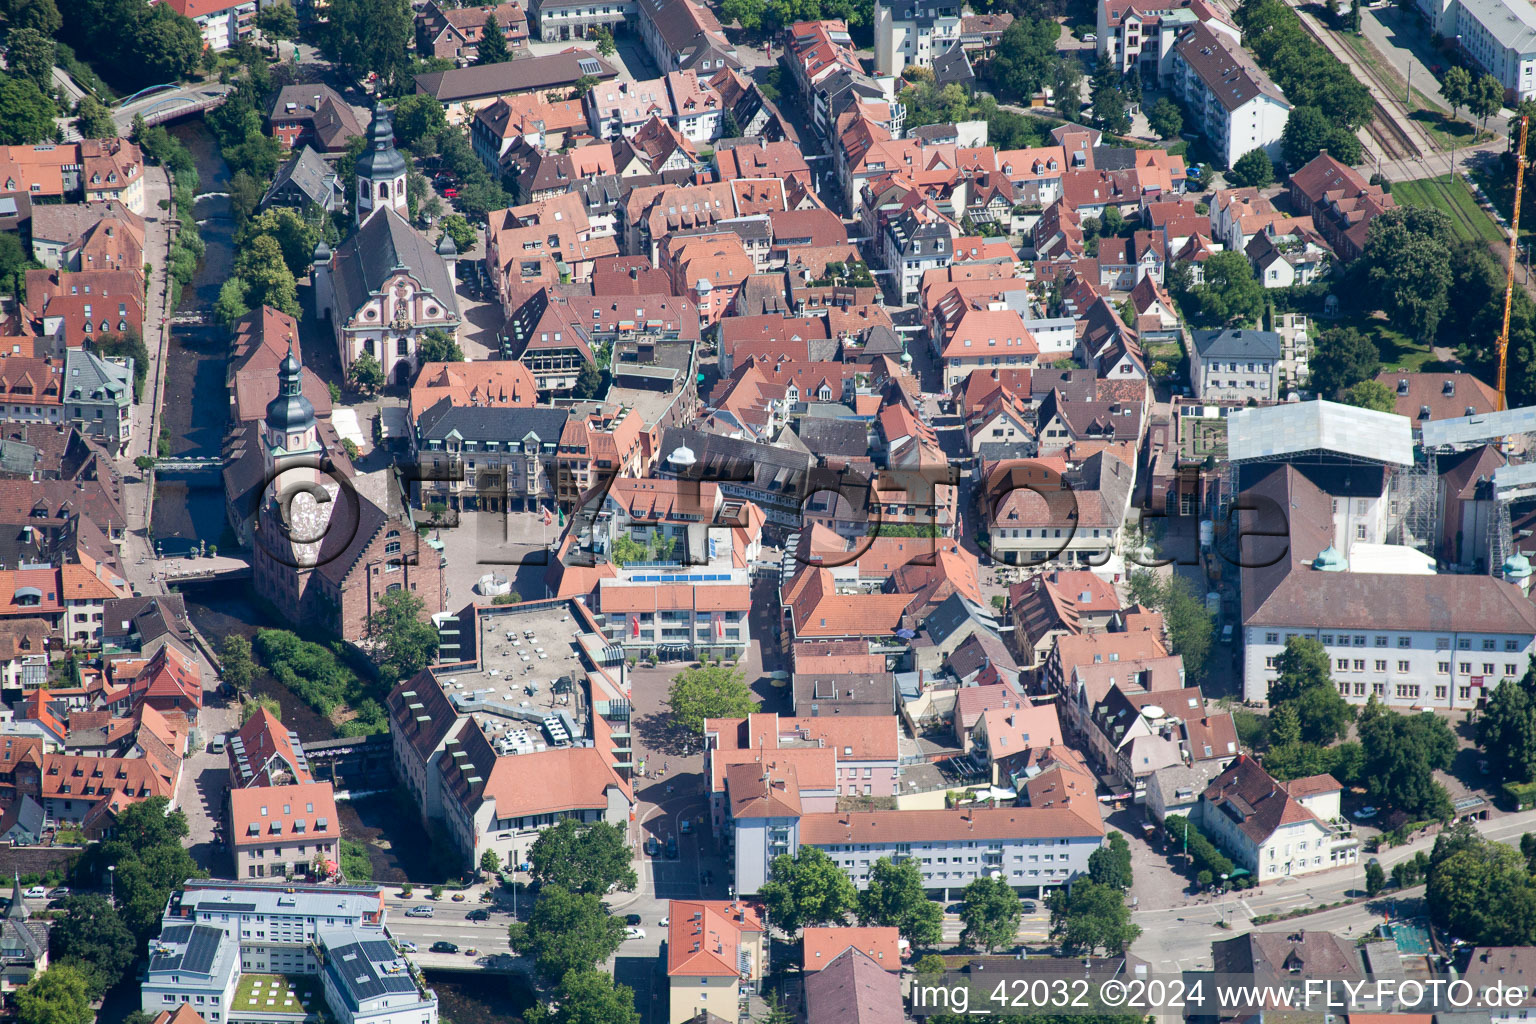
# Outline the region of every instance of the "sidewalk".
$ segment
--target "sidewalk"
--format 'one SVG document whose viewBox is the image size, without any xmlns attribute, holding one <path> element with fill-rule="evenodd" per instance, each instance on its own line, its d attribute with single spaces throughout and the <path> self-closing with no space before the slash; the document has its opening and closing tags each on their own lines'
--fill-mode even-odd
<svg viewBox="0 0 1536 1024">
<path fill-rule="evenodd" d="M 152 266 L 147 290 L 143 334 L 149 359 L 142 401 L 136 401 L 130 410 L 131 436 L 128 444 L 115 461 L 124 482 L 123 495 L 126 529 L 119 555 L 123 570 L 134 588 L 144 593 L 164 593 L 164 584 L 151 582 L 154 558 L 148 534 L 152 513 L 151 474 L 141 473 L 133 464 L 139 456 L 155 457 L 168 337 L 169 299 L 167 276 L 172 225 L 177 212 L 174 208 L 161 209 L 161 202 L 171 203 L 171 187 L 165 167 L 148 167 L 144 183 L 146 212 L 145 261 Z"/>
</svg>

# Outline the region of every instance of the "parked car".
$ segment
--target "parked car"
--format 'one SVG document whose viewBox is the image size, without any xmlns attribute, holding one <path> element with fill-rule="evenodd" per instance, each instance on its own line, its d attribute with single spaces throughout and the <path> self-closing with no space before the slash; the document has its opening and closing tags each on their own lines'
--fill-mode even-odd
<svg viewBox="0 0 1536 1024">
<path fill-rule="evenodd" d="M 689 834 L 692 829 L 691 821 L 687 818 L 681 818 L 679 824 L 679 830 L 681 834 Z"/>
<path fill-rule="evenodd" d="M 677 839 L 676 836 L 668 836 L 666 842 L 666 856 L 670 859 L 677 859 L 679 855 Z"/>
<path fill-rule="evenodd" d="M 629 926 L 640 926 L 643 920 L 639 914 L 629 914 L 625 916 L 625 923 Z"/>
<path fill-rule="evenodd" d="M 47 895 L 50 900 L 62 899 L 70 895 L 70 888 L 61 886 L 50 891 Z"/>
<path fill-rule="evenodd" d="M 25 898 L 32 899 L 43 899 L 47 897 L 48 891 L 46 887 L 38 885 L 30 888 L 24 893 Z"/>
<path fill-rule="evenodd" d="M 445 198 L 454 199 L 458 197 L 459 193 L 457 189 L 452 187 L 443 189 L 443 194 Z"/>
<path fill-rule="evenodd" d="M 643 928 L 630 926 L 626 928 L 625 935 L 626 939 L 644 939 L 647 935 Z"/>
<path fill-rule="evenodd" d="M 646 838 L 645 851 L 647 855 L 654 858 L 659 855 L 660 849 L 660 845 L 656 837 L 653 835 Z"/>
<path fill-rule="evenodd" d="M 398 946 L 401 952 L 410 953 L 414 953 L 418 951 L 418 947 L 416 943 L 408 941 L 399 941 Z"/>
<path fill-rule="evenodd" d="M 1375 817 L 1378 813 L 1378 809 L 1372 806 L 1367 806 L 1361 808 L 1355 812 L 1355 818 L 1363 820 L 1368 820 Z"/>
<path fill-rule="evenodd" d="M 467 920 L 474 921 L 485 921 L 489 919 L 490 913 L 486 908 L 476 908 L 466 915 Z"/>
<path fill-rule="evenodd" d="M 420 918 L 431 918 L 434 914 L 434 908 L 428 905 L 419 905 L 409 908 L 405 913 L 405 917 Z"/>
<path fill-rule="evenodd" d="M 451 942 L 439 940 L 430 946 L 430 951 L 436 953 L 459 953 L 459 947 L 455 944 Z"/>
</svg>

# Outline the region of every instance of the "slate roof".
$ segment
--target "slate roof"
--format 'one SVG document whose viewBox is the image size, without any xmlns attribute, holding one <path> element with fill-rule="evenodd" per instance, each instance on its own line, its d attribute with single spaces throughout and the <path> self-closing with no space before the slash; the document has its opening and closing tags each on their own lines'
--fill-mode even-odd
<svg viewBox="0 0 1536 1024">
<path fill-rule="evenodd" d="M 385 207 L 371 216 L 336 252 L 331 266 L 338 305 L 337 316 L 349 317 L 378 292 L 395 272 L 404 269 L 450 313 L 457 316 L 459 309 L 452 281 L 446 263 L 429 240 L 413 228 L 391 208 Z"/>
<path fill-rule="evenodd" d="M 1177 52 L 1226 110 L 1234 111 L 1261 95 L 1289 109 L 1290 105 L 1279 88 L 1243 49 L 1201 23 L 1187 31 L 1175 48 Z"/>
<path fill-rule="evenodd" d="M 1244 329 L 1225 329 L 1221 330 L 1195 330 L 1191 332 L 1197 350 L 1205 359 L 1265 359 L 1278 360 L 1282 354 L 1281 338 L 1277 332 Z"/>
<path fill-rule="evenodd" d="M 597 69 L 589 73 L 603 81 L 618 78 L 618 70 L 594 50 L 572 50 L 564 52 L 492 64 L 416 75 L 417 92 L 430 94 L 442 102 L 447 103 L 480 97 L 532 91 L 572 85 L 588 72 L 582 68 L 582 62 L 595 62 Z"/>
<path fill-rule="evenodd" d="M 328 209 L 337 198 L 334 193 L 339 180 L 333 167 L 329 164 L 311 146 L 305 145 L 297 154 L 280 168 L 271 185 L 261 200 L 261 206 L 266 206 L 280 189 L 291 182 L 308 200 Z"/>
<path fill-rule="evenodd" d="M 519 442 L 530 434 L 536 435 L 542 443 L 558 443 L 569 414 L 567 409 L 470 406 L 457 406 L 445 398 L 422 414 L 417 425 L 418 441 L 442 440 L 455 431 L 465 440 L 492 439 Z"/>
</svg>

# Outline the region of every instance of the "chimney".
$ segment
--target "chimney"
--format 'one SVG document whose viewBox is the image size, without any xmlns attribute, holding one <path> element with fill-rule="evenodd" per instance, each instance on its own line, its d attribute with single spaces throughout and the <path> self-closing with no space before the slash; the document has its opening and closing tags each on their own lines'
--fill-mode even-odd
<svg viewBox="0 0 1536 1024">
<path fill-rule="evenodd" d="M 1397 385 L 1397 394 L 1401 396 L 1403 395 L 1407 395 L 1409 391 L 1409 381 L 1404 378 L 1399 378 Z"/>
</svg>

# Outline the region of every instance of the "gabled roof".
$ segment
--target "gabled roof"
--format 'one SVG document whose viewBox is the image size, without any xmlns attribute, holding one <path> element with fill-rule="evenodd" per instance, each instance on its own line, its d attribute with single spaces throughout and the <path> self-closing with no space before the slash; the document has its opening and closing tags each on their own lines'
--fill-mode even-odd
<svg viewBox="0 0 1536 1024">
<path fill-rule="evenodd" d="M 408 272 L 452 318 L 457 318 L 459 310 L 451 276 L 444 260 L 431 242 L 389 207 L 381 207 L 335 252 L 331 266 L 337 299 L 337 316 L 347 321 L 382 289 L 397 272 Z"/>
<path fill-rule="evenodd" d="M 804 982 L 807 1019 L 810 1024 L 901 1024 L 906 1020 L 899 977 L 857 947 L 847 949 L 819 971 L 808 975 Z"/>
<path fill-rule="evenodd" d="M 741 972 L 740 949 L 745 939 L 762 935 L 764 926 L 757 907 L 742 901 L 691 901 L 671 900 L 668 905 L 667 974 L 671 977 L 739 977 Z"/>
</svg>

